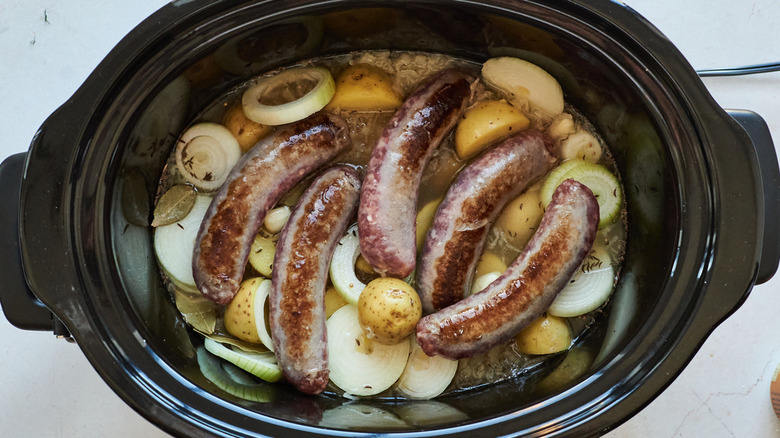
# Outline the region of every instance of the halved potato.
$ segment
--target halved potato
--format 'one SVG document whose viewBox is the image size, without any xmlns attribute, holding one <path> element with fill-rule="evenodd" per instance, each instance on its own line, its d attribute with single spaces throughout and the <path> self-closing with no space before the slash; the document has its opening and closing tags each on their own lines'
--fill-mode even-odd
<svg viewBox="0 0 780 438">
<path fill-rule="evenodd" d="M 336 79 L 336 93 L 326 107 L 326 109 L 339 109 L 352 111 L 393 110 L 400 106 L 402 102 L 401 96 L 393 89 L 390 77 L 382 70 L 374 66 L 363 64 L 348 66 Z"/>
<path fill-rule="evenodd" d="M 455 147 L 459 158 L 466 159 L 479 153 L 492 143 L 515 132 L 519 132 L 529 127 L 530 123 L 529 119 L 522 113 L 504 100 L 489 100 L 478 103 L 463 115 L 456 129 L 455 138 Z"/>
</svg>

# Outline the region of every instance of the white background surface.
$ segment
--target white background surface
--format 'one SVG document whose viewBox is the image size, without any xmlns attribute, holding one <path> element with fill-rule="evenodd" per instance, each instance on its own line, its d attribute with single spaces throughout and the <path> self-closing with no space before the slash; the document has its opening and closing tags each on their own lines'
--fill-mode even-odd
<svg viewBox="0 0 780 438">
<path fill-rule="evenodd" d="M 38 126 L 77 88 L 111 48 L 138 23 L 166 2 L 162 0 L 137 0 L 129 3 L 119 0 L 0 0 L 0 158 L 26 150 Z M 715 331 L 679 378 L 657 399 L 636 416 L 607 435 L 611 438 L 655 436 L 660 437 L 780 437 L 780 424 L 769 404 L 769 385 L 774 369 L 780 362 L 780 275 L 768 283 L 755 288 L 745 305 Z M 57 340 L 49 333 L 26 332 L 16 329 L 0 316 L 0 437 L 162 437 L 167 436 L 126 406 L 97 375 L 76 345 Z M 776 26 L 780 21 L 780 2 L 773 0 L 633 0 L 625 2 L 647 17 L 675 43 L 696 69 L 780 61 L 780 37 Z M 722 107 L 753 109 L 767 120 L 776 142 L 780 143 L 780 73 L 759 76 L 705 80 L 708 87 Z"/>
</svg>

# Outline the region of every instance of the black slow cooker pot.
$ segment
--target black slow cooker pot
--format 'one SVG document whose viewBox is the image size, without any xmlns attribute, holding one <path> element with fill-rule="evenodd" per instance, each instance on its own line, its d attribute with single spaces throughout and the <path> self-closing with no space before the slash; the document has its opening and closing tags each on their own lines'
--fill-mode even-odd
<svg viewBox="0 0 780 438">
<path fill-rule="evenodd" d="M 2 305 L 8 319 L 21 328 L 51 330 L 74 339 L 106 382 L 132 407 L 164 430 L 179 436 L 320 435 L 354 436 L 387 433 L 408 436 L 547 435 L 590 436 L 607 432 L 645 406 L 676 377 L 715 326 L 739 306 L 753 286 L 773 276 L 780 256 L 777 226 L 780 201 L 777 162 L 766 126 L 758 115 L 742 111 L 727 113 L 717 106 L 685 59 L 658 30 L 625 6 L 608 1 L 345 1 L 181 1 L 170 3 L 141 24 L 112 51 L 78 91 L 41 126 L 28 153 L 8 158 L 0 169 L 2 192 Z M 431 410 L 431 402 L 386 400 L 351 401 L 329 396 L 308 397 L 283 384 L 274 385 L 263 398 L 239 397 L 224 391 L 203 376 L 195 356 L 200 340 L 185 328 L 161 281 L 151 244 L 150 211 L 157 181 L 177 133 L 208 101 L 254 74 L 306 58 L 373 48 L 444 52 L 478 62 L 497 55 L 523 56 L 557 76 L 569 100 L 593 122 L 610 145 L 625 183 L 629 223 L 626 261 L 610 307 L 586 340 L 596 358 L 585 372 L 546 393 L 525 391 L 523 378 L 440 398 Z M 403 415 L 411 411 L 426 412 L 426 422 Z M 337 415 L 348 407 L 354 415 Z"/>
</svg>

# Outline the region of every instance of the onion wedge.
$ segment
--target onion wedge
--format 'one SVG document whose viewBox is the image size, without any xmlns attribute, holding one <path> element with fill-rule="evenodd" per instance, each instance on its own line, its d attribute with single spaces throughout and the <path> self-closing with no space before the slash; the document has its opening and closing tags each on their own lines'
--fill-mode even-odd
<svg viewBox="0 0 780 438">
<path fill-rule="evenodd" d="M 301 120 L 311 115 L 325 107 L 335 94 L 335 82 L 330 72 L 322 67 L 298 67 L 282 71 L 274 76 L 260 79 L 257 84 L 247 89 L 242 96 L 242 103 L 245 115 L 251 120 L 264 125 L 276 126 Z"/>
<path fill-rule="evenodd" d="M 234 350 L 219 343 L 207 337 L 204 341 L 204 346 L 206 350 L 215 355 L 260 378 L 271 383 L 278 381 L 282 377 L 282 373 L 276 361 L 275 357 L 272 352 L 259 353 Z"/>
<path fill-rule="evenodd" d="M 358 234 L 357 225 L 353 225 L 347 231 L 340 241 L 332 257 L 329 269 L 331 281 L 334 287 L 347 302 L 353 305 L 357 305 L 360 294 L 366 285 L 357 278 L 355 271 L 355 263 L 360 253 L 360 245 Z"/>
<path fill-rule="evenodd" d="M 411 352 L 403 372 L 396 385 L 396 389 L 408 398 L 413 399 L 425 400 L 433 398 L 441 394 L 449 385 L 454 377 L 458 367 L 458 361 L 449 359 L 439 356 L 427 356 L 418 344 L 412 340 Z"/>
</svg>

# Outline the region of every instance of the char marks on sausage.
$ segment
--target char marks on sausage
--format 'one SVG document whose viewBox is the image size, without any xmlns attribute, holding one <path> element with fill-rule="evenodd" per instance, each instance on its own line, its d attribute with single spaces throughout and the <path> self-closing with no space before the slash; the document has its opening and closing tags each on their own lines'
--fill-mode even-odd
<svg viewBox="0 0 780 438">
<path fill-rule="evenodd" d="M 491 226 L 506 204 L 526 189 L 529 185 L 549 171 L 556 161 L 551 152 L 554 147 L 552 139 L 537 130 L 528 130 L 507 138 L 478 157 L 463 170 L 450 188 L 438 209 L 424 246 L 417 275 L 417 290 L 420 295 L 424 311 L 430 313 L 455 303 L 466 295 Z"/>
<path fill-rule="evenodd" d="M 410 95 L 397 111 L 380 136 L 369 160 L 361 196 L 358 218 L 361 252 L 366 261 L 381 275 L 402 278 L 408 276 L 414 270 L 416 258 L 415 223 L 419 186 L 423 170 L 437 147 L 454 126 L 467 103 L 470 95 L 470 82 L 460 70 L 448 69 L 439 73 Z"/>
<path fill-rule="evenodd" d="M 197 287 L 205 297 L 217 303 L 224 304 L 230 302 L 237 292 L 243 276 L 251 245 L 267 213 L 283 195 L 308 174 L 331 160 L 350 145 L 345 122 L 338 117 L 324 113 L 317 113 L 311 117 L 279 129 L 270 136 L 262 140 L 240 159 L 212 201 L 199 230 L 193 256 L 193 273 Z"/>
<path fill-rule="evenodd" d="M 302 196 L 280 234 L 273 266 L 272 287 L 269 299 L 270 323 L 276 357 L 286 379 L 303 392 L 311 394 L 320 393 L 328 383 L 328 369 L 326 323 L 324 296 L 328 279 L 328 269 L 333 252 L 357 208 L 360 190 L 360 180 L 356 170 L 346 166 L 336 166 L 326 171 L 314 181 Z"/>
<path fill-rule="evenodd" d="M 422 318 L 417 324 L 417 341 L 428 356 L 439 355 L 452 359 L 468 357 L 481 353 L 510 339 L 544 312 L 571 278 L 591 248 L 596 235 L 599 219 L 598 203 L 590 189 L 575 180 L 567 179 L 557 188 L 536 232 L 520 255 L 505 272 L 485 289 L 435 313 Z"/>
</svg>

